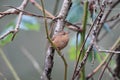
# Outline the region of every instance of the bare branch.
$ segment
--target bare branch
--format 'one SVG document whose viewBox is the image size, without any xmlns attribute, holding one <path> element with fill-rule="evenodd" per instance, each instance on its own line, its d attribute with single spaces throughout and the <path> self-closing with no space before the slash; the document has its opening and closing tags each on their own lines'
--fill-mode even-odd
<svg viewBox="0 0 120 80">
<path fill-rule="evenodd" d="M 39 18 L 44 18 L 42 15 L 34 14 L 27 11 L 22 10 L 18 8 L 11 6 L 6 6 L 14 9 L 16 9 L 17 13 L 13 12 L 13 13 L 6 12 L 8 13 L 2 12 L 0 12 L 1 16 L 3 14 L 20 14 L 18 13 L 23 12 L 25 16 L 26 15 L 27 15 Z M 53 19 L 50 17 L 45 17 L 48 19 Z"/>
<path fill-rule="evenodd" d="M 27 11 L 24 11 L 19 8 L 16 8 L 12 6 L 8 6 L 6 7 L 11 7 L 13 9 L 10 9 L 4 12 L 0 12 L 1 17 L 0 18 L 4 17 L 5 15 L 14 14 L 20 14 L 18 13 L 23 12 L 25 16 L 26 15 L 27 15 L 39 18 L 44 18 L 43 16 L 31 13 Z M 80 27 L 75 24 L 73 24 L 69 22 L 65 21 L 66 27 L 68 27 L 70 30 L 77 31 L 81 32 L 82 30 Z M 46 17 L 47 19 L 51 19 L 51 20 L 55 18 L 53 15 L 46 10 L 46 14 L 50 15 Z M 33 3 L 36 4 L 36 3 L 37 2 Z M 40 4 L 39 6 L 41 7 Z M 38 6 L 38 3 L 37 4 Z M 50 17 L 49 18 L 49 16 L 50 16 Z"/>
<path fill-rule="evenodd" d="M 114 79 L 115 80 L 117 80 L 118 77 L 117 76 L 108 65 L 107 67 L 108 71 L 109 71 Z"/>
<path fill-rule="evenodd" d="M 14 33 L 14 30 L 11 30 L 7 32 L 0 36 L 0 40 L 5 38 L 5 37 L 11 33 Z"/>
<path fill-rule="evenodd" d="M 102 71 L 98 78 L 98 80 L 101 80 L 106 68 L 107 68 L 108 65 L 112 58 L 114 54 L 115 53 L 111 53 L 109 57 L 108 62 L 107 60 L 103 67 Z"/>
<path fill-rule="evenodd" d="M 107 22 L 114 21 L 115 20 L 119 18 L 120 18 L 120 13 L 116 14 L 118 15 L 113 16 L 109 19 L 104 22 Z"/>
<path fill-rule="evenodd" d="M 65 25 L 65 19 L 68 12 L 68 9 L 71 2 L 71 0 L 64 0 L 61 10 L 57 17 L 58 19 L 56 21 L 56 25 L 55 29 L 54 34 L 53 36 L 59 32 L 62 31 Z M 49 46 L 46 53 L 45 64 L 44 70 L 42 78 L 44 80 L 51 80 L 51 73 L 53 66 L 54 53 L 54 49 Z M 64 63 L 65 67 L 65 73 L 64 80 L 67 80 L 67 64 L 66 66 L 67 63 L 64 57 L 62 55 L 61 57 Z"/>
<path fill-rule="evenodd" d="M 116 51 L 106 50 L 100 49 L 98 45 L 97 46 L 96 42 L 94 42 L 94 45 L 97 51 L 101 53 L 102 52 L 106 53 L 110 53 L 119 54 L 120 52 L 120 51 Z"/>
<path fill-rule="evenodd" d="M 115 53 L 111 53 L 107 56 L 110 56 L 105 60 L 109 59 L 108 60 L 105 64 L 102 70 L 100 75 L 99 76 L 98 80 L 101 80 L 106 68 L 107 68 L 108 65 L 112 58 L 114 54 Z M 118 38 L 118 39 L 112 47 L 111 50 L 116 50 L 114 49 L 118 48 L 120 42 L 120 38 Z"/>
<path fill-rule="evenodd" d="M 30 2 L 40 10 L 43 11 L 43 10 L 42 6 L 38 4 L 35 0 L 30 0 Z M 52 18 L 55 18 L 51 13 L 46 10 L 45 9 L 45 13 L 48 14 L 46 15 Z"/>
<path fill-rule="evenodd" d="M 57 17 L 58 19 L 57 20 L 56 27 L 54 33 L 55 34 L 60 31 L 62 31 L 65 25 L 65 22 L 64 22 L 66 18 L 66 16 L 68 13 L 69 7 L 71 3 L 71 0 L 64 0 L 62 7 L 60 11 L 60 12 Z"/>
<path fill-rule="evenodd" d="M 91 26 L 85 39 L 82 45 L 81 44 L 80 53 L 82 53 L 83 49 L 88 38 L 91 34 L 94 27 L 95 27 L 99 20 L 100 15 L 102 14 L 102 9 L 98 14 L 96 18 Z M 81 54 L 79 54 L 77 62 L 75 68 L 74 73 L 72 78 L 74 79 L 73 80 L 74 80 L 75 77 L 78 76 L 76 74 L 77 68 Z M 86 58 L 84 58 L 83 57 L 83 62 L 84 60 L 85 62 L 87 57 L 86 56 L 88 56 L 89 52 L 88 50 L 88 54 L 87 52 L 85 57 L 86 57 Z M 95 31 L 97 30 L 94 30 L 95 34 L 96 32 Z M 89 47 L 92 47 L 92 43 L 91 46 Z M 79 70 L 78 73 L 79 75 Z M 82 62 L 81 64 L 83 64 Z M 94 35 L 93 34 L 93 36 L 94 36 Z M 95 39 L 95 38 L 94 37 L 94 39 Z M 90 51 L 90 48 L 89 49 Z M 81 66 L 81 65 L 80 64 L 80 66 Z"/>
<path fill-rule="evenodd" d="M 20 12 L 18 18 L 16 25 L 14 30 L 9 31 L 1 36 L 0 35 L 0 40 L 6 37 L 8 34 L 12 33 L 13 35 L 12 40 L 13 40 L 16 34 L 19 30 L 19 27 L 21 26 L 19 26 L 22 18 L 23 12 Z M 24 10 L 24 9 L 26 6 L 28 2 L 28 0 L 24 0 L 20 6 L 19 7 L 20 10 Z M 13 9 L 11 9 L 13 10 L 11 13 L 15 12 L 14 13 L 19 10 Z M 8 13 L 10 13 L 10 9 L 6 11 L 6 15 Z M 3 17 L 3 16 L 2 15 L 2 17 Z"/>
<path fill-rule="evenodd" d="M 98 35 L 97 33 L 98 36 L 103 26 L 104 21 L 105 22 L 111 12 L 114 8 L 115 7 L 120 3 L 120 0 L 116 0 L 116 2 L 115 0 L 109 8 L 108 11 L 104 13 L 102 18 L 100 22 L 101 23 L 103 24 L 100 24 L 101 25 L 97 28 L 100 28 L 96 31 L 98 31 Z"/>
<path fill-rule="evenodd" d="M 117 51 L 105 50 L 98 49 L 99 52 L 111 53 L 118 54 L 120 53 L 120 51 Z"/>
<path fill-rule="evenodd" d="M 107 62 L 108 59 L 111 60 L 110 57 L 112 57 L 114 53 L 111 53 L 107 55 L 103 60 L 92 72 L 93 73 L 91 73 L 85 78 L 88 79 L 93 76 L 97 71 L 98 73 L 98 69 L 99 71 L 104 65 L 108 65 L 109 62 Z M 118 39 L 112 47 L 111 50 L 115 50 L 119 44 L 120 42 L 120 38 L 118 38 Z M 103 78 L 101 77 L 103 75 L 104 71 L 102 71 L 101 75 L 99 78 L 99 79 Z M 108 66 L 104 67 L 105 70 L 106 67 Z"/>
<path fill-rule="evenodd" d="M 7 15 L 12 14 L 18 14 L 19 13 L 18 10 L 17 10 L 13 8 L 14 9 L 9 9 L 3 12 L 0 12 L 0 18 L 1 18 Z"/>
</svg>

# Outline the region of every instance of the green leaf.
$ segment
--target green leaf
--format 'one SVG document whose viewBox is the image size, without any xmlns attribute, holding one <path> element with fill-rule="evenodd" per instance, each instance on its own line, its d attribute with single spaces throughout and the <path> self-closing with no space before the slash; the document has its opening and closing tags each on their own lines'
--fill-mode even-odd
<svg viewBox="0 0 120 80">
<path fill-rule="evenodd" d="M 9 41 L 10 43 L 13 36 L 13 34 L 11 33 L 7 35 L 4 39 L 0 40 L 0 46 L 3 46 L 9 43 Z"/>
<path fill-rule="evenodd" d="M 25 27 L 29 30 L 31 30 L 38 31 L 39 29 L 40 28 L 38 23 L 34 24 L 29 23 L 25 23 Z"/>
<path fill-rule="evenodd" d="M 73 45 L 69 50 L 69 56 L 70 60 L 75 60 L 76 59 L 76 55 L 75 48 Z"/>
</svg>

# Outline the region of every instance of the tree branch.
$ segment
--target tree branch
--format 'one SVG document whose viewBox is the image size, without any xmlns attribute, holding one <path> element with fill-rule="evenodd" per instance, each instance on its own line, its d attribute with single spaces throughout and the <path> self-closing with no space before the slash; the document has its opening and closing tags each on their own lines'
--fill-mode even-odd
<svg viewBox="0 0 120 80">
<path fill-rule="evenodd" d="M 0 36 L 0 40 L 4 38 L 11 33 L 13 34 L 12 40 L 13 40 L 16 34 L 19 30 L 19 27 L 21 26 L 19 26 L 22 18 L 23 12 L 20 12 L 18 16 L 18 19 L 15 27 L 14 30 L 9 31 L 4 34 Z M 19 7 L 20 10 L 24 10 L 24 9 L 26 6 L 28 2 L 28 0 L 24 0 L 20 6 Z M 6 12 L 7 15 L 7 13 L 16 13 L 17 10 L 16 9 L 12 9 L 12 11 L 10 12 L 10 9 L 4 12 Z M 5 15 L 4 14 L 4 16 L 5 16 Z M 3 17 L 3 16 L 2 15 L 2 17 Z"/>
<path fill-rule="evenodd" d="M 53 48 L 50 46 L 49 46 L 46 53 L 45 61 L 45 65 L 42 77 L 41 76 L 42 80 L 51 80 L 51 74 L 53 66 L 54 52 L 54 48 Z M 62 31 L 65 25 L 65 19 L 68 12 L 68 9 L 71 2 L 71 0 L 64 0 L 61 10 L 57 17 L 55 30 L 53 36 L 59 32 Z M 67 63 L 65 59 L 62 55 L 58 53 L 61 57 L 64 63 L 65 67 L 65 73 L 64 80 L 67 80 Z M 57 52 L 59 52 L 58 50 Z"/>
</svg>

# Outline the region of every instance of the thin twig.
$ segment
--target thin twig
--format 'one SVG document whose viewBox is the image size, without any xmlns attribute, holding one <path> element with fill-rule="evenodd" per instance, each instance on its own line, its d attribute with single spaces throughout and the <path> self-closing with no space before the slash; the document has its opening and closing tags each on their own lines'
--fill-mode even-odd
<svg viewBox="0 0 120 80">
<path fill-rule="evenodd" d="M 119 54 L 120 52 L 120 51 L 117 51 L 105 50 L 100 49 L 98 45 L 97 46 L 96 42 L 94 42 L 94 45 L 97 51 L 101 53 L 103 52 L 106 53 L 110 53 Z"/>
<path fill-rule="evenodd" d="M 109 58 L 111 53 L 109 54 L 108 54 L 100 64 L 91 72 L 93 73 L 88 74 L 88 76 L 86 78 L 87 80 L 93 76 L 96 72 L 99 72 L 97 71 L 101 69 L 103 65 L 105 65 L 107 59 L 108 61 L 108 57 Z"/>
<path fill-rule="evenodd" d="M 15 6 L 6 5 L 6 7 L 10 7 L 11 9 L 6 10 L 8 11 L 0 12 L 1 17 L 0 18 L 4 17 L 6 15 L 15 14 L 20 14 L 18 13 L 23 12 L 25 16 L 26 15 L 27 15 L 39 18 L 43 18 L 43 16 L 42 15 L 34 14 L 30 12 L 22 10 L 18 7 L 19 8 L 13 7 Z M 50 17 L 45 17 L 48 19 L 53 19 Z M 10 11 L 13 10 L 15 11 Z M 4 16 L 2 16 L 3 14 Z"/>
<path fill-rule="evenodd" d="M 120 52 L 120 51 L 116 51 L 106 50 L 100 50 L 99 48 L 98 52 L 110 53 L 119 54 Z"/>
<path fill-rule="evenodd" d="M 7 7 L 10 7 L 16 9 L 17 13 L 13 12 L 13 13 L 9 13 L 8 11 L 7 13 L 1 12 L 1 14 L 7 14 L 8 12 L 9 14 L 18 14 L 19 12 L 23 12 L 25 15 L 33 16 L 38 18 L 45 18 L 42 16 L 41 15 L 34 14 L 27 11 L 24 11 L 18 8 L 16 8 L 12 6 L 9 6 L 7 5 Z M 72 23 L 65 21 L 65 25 L 66 25 L 66 27 L 68 27 L 70 30 L 73 30 L 73 31 L 79 31 L 79 32 L 82 32 L 82 29 L 79 26 L 77 26 L 77 24 L 72 24 Z M 55 16 L 53 17 L 53 15 L 46 10 L 45 10 L 46 12 L 45 13 L 47 14 L 48 13 L 49 13 L 49 15 L 52 15 L 52 16 L 49 17 L 49 16 L 46 16 L 47 19 L 51 19 L 51 20 L 55 18 Z M 39 6 L 41 7 L 40 5 Z M 11 10 L 10 10 L 11 11 Z M 47 13 L 46 13 L 47 12 Z"/>
<path fill-rule="evenodd" d="M 114 54 L 115 53 L 111 53 L 109 57 L 108 62 L 107 61 L 105 65 L 104 63 L 104 66 L 100 75 L 98 78 L 98 80 L 101 80 L 106 68 L 107 68 L 108 65 L 112 58 Z"/>
<path fill-rule="evenodd" d="M 83 47 L 84 47 L 87 40 L 89 36 L 90 35 L 93 28 L 98 19 L 99 15 L 100 17 L 101 12 L 101 10 L 98 15 L 91 26 L 85 39 L 80 49 L 80 53 L 82 52 Z M 77 62 L 75 68 L 73 75 L 72 79 L 73 77 L 74 79 L 74 75 L 76 72 L 79 61 L 81 54 L 80 54 L 79 54 Z"/>
<path fill-rule="evenodd" d="M 107 67 L 108 71 L 109 71 L 114 79 L 115 80 L 117 80 L 118 77 L 117 76 L 108 65 Z"/>
<path fill-rule="evenodd" d="M 61 18 L 61 19 L 56 20 L 58 21 L 56 25 L 56 27 L 54 32 L 56 35 L 56 32 L 58 32 L 62 30 L 63 30 L 64 26 L 65 26 L 65 22 L 64 22 L 68 13 L 69 7 L 70 9 L 71 0 L 65 0 L 63 3 L 62 7 L 58 16 L 56 17 Z M 66 70 L 65 72 L 66 76 L 66 80 L 67 78 L 67 62 L 65 66 Z M 79 27 L 78 29 L 80 29 Z"/>
<path fill-rule="evenodd" d="M 19 30 L 19 27 L 21 26 L 19 26 L 22 18 L 23 12 L 20 12 L 18 16 L 18 18 L 15 28 L 12 30 L 11 30 L 0 36 L 0 40 L 4 38 L 11 33 L 13 34 L 12 41 Z M 20 6 L 19 5 L 19 9 L 24 10 L 24 9 L 26 6 L 28 2 L 28 0 L 24 0 Z M 15 8 L 13 12 L 17 10 Z M 9 10 L 8 11 L 9 13 Z"/>
<path fill-rule="evenodd" d="M 62 59 L 64 63 L 65 67 L 65 73 L 64 80 L 68 79 L 67 78 L 67 67 L 66 69 L 67 63 L 64 57 L 64 56 L 61 55 L 61 53 L 52 42 L 49 35 L 47 25 L 47 21 L 45 20 L 46 33 L 48 40 L 51 44 L 56 50 L 58 52 L 59 56 L 61 56 Z M 48 78 L 46 79 L 50 80 L 50 76 L 52 69 L 49 71 L 45 71 L 47 70 L 45 69 L 43 73 L 42 79 Z M 46 17 L 44 8 L 43 1 L 41 0 L 41 2 L 42 4 L 44 17 Z M 47 66 L 45 66 L 45 68 L 49 67 Z M 48 62 L 44 63 L 47 64 L 48 64 Z M 54 63 L 49 63 L 52 64 Z M 52 68 L 52 66 L 50 67 Z M 48 75 L 46 75 L 47 73 Z M 46 58 L 47 60 L 47 57 Z M 49 73 L 50 74 L 48 74 L 48 73 Z"/>
<path fill-rule="evenodd" d="M 20 25 L 22 18 L 23 12 L 20 12 L 19 16 L 18 14 L 18 19 L 15 27 L 12 39 L 12 41 L 19 30 L 20 26 Z"/>
<path fill-rule="evenodd" d="M 13 34 L 14 32 L 14 30 L 9 30 L 11 31 L 8 31 L 2 35 L 0 36 L 0 40 L 5 38 L 5 37 L 11 33 Z"/>
<path fill-rule="evenodd" d="M 9 9 L 3 12 L 0 12 L 0 18 L 1 18 L 7 15 L 12 14 L 18 14 L 19 12 L 15 9 Z"/>
<path fill-rule="evenodd" d="M 63 17 L 60 19 L 56 20 L 56 25 L 54 33 L 54 36 L 56 34 L 64 28 L 65 22 L 64 23 L 67 14 L 68 12 L 69 5 L 71 2 L 71 0 L 67 1 L 69 0 L 64 0 L 63 5 L 59 14 L 58 17 Z M 51 77 L 51 73 L 53 65 L 54 51 L 53 53 L 54 48 L 52 51 L 52 49 L 49 45 L 46 55 L 45 62 L 45 66 L 43 74 L 42 79 L 46 79 L 47 77 L 47 80 L 48 80 L 52 79 L 49 77 Z M 64 57 L 56 47 L 56 45 L 55 47 L 51 40 L 48 33 L 47 23 L 46 19 L 43 20 L 45 20 L 45 24 L 47 37 L 52 46 L 55 48 L 59 55 L 62 59 L 64 63 L 65 69 L 65 74 L 64 72 L 65 76 L 64 74 L 64 80 L 67 80 L 67 63 Z M 45 18 L 46 17 L 45 13 L 46 14 L 44 7 L 43 2 L 42 0 L 41 0 L 43 13 Z"/>
<path fill-rule="evenodd" d="M 64 0 L 62 7 L 57 17 L 59 19 L 55 20 L 58 21 L 56 23 L 55 32 L 54 30 L 54 35 L 53 36 L 59 32 L 62 31 L 65 25 L 65 20 L 68 13 L 69 8 L 71 3 L 71 0 Z M 64 63 L 65 69 L 64 76 L 64 80 L 67 80 L 67 63 L 63 55 L 61 54 L 58 55 L 61 56 L 62 59 Z M 59 52 L 59 51 L 58 50 L 58 52 Z"/>
<path fill-rule="evenodd" d="M 98 34 L 96 35 L 99 35 L 104 23 L 110 14 L 113 8 L 117 6 L 120 2 L 120 0 L 115 1 L 111 6 L 110 6 L 108 10 L 103 16 L 100 22 L 101 23 L 103 23 L 99 25 L 101 26 L 99 26 L 97 32 L 98 30 Z"/>
<path fill-rule="evenodd" d="M 66 26 L 67 24 L 66 28 L 67 26 L 70 30 L 82 32 L 82 29 L 78 26 L 75 24 L 73 24 L 69 22 L 65 21 Z M 30 13 L 31 12 L 24 11 L 18 8 L 12 7 L 14 6 L 10 6 L 8 7 L 14 8 L 19 11 L 23 12 L 25 14 L 32 16 L 39 17 L 37 18 L 41 17 L 39 18 L 45 18 L 43 16 Z M 51 14 L 51 13 L 46 10 L 45 9 L 45 14 L 49 16 L 46 16 L 47 19 L 55 19 L 55 16 Z M 42 11 L 42 9 L 41 5 L 40 5 L 34 0 L 30 0 L 32 3 Z M 15 14 L 16 14 L 16 13 L 15 12 Z M 68 27 L 68 25 L 69 25 L 69 26 Z"/>
<path fill-rule="evenodd" d="M 94 30 L 95 32 L 94 33 L 95 37 L 94 35 L 95 39 L 97 39 L 99 31 L 102 29 L 98 28 L 97 29 L 99 22 L 100 24 L 101 19 L 103 15 L 104 9 L 104 7 L 101 7 L 101 12 L 98 20 L 97 21 L 96 26 Z M 83 63 L 85 63 L 84 60 Z M 94 41 L 94 38 L 93 39 Z M 92 47 L 92 46 L 91 45 L 91 47 Z M 85 60 L 86 60 L 86 59 L 85 58 Z M 84 65 L 83 64 L 83 66 L 84 66 Z"/>
<path fill-rule="evenodd" d="M 8 6 L 6 7 L 10 7 L 13 8 L 8 10 L 4 12 L 0 12 L 1 15 L 5 15 L 3 16 L 0 17 L 0 18 L 4 17 L 6 15 L 13 14 L 20 14 L 18 13 L 23 12 L 25 16 L 26 15 L 27 15 L 39 18 L 45 18 L 41 15 L 39 15 L 31 13 L 27 11 L 24 11 L 18 8 L 11 6 L 6 5 Z M 71 30 L 73 31 L 77 31 L 82 32 L 82 29 L 78 26 L 76 25 L 78 24 L 73 24 L 69 22 L 65 21 L 65 24 L 70 26 L 65 26 L 67 27 Z M 1 39 L 3 39 L 5 36 L 4 35 L 8 35 L 10 33 L 14 33 L 13 30 L 6 32 L 3 36 L 2 34 L 0 38 Z M 46 18 L 52 20 L 54 18 L 47 16 L 46 17 Z M 15 11 L 11 12 L 11 10 L 13 9 Z M 10 11 L 10 12 L 9 13 L 9 11 Z M 51 15 L 52 15 L 52 14 L 51 13 Z"/>
<path fill-rule="evenodd" d="M 44 17 L 40 15 L 34 14 L 31 13 L 20 9 L 20 7 L 16 8 L 12 6 L 6 6 L 9 7 L 13 8 L 3 12 L 0 12 L 0 18 L 4 17 L 6 15 L 13 14 L 17 14 L 21 12 L 22 12 L 26 15 L 32 16 L 40 18 L 44 18 Z M 76 25 L 69 22 L 65 21 L 65 23 L 67 26 L 65 27 L 67 27 L 71 30 L 76 31 L 80 31 L 81 33 L 82 29 Z M 46 15 L 49 15 L 45 17 L 48 19 L 55 19 L 55 16 L 54 16 L 49 12 L 46 10 L 45 11 Z M 42 7 L 34 0 L 30 0 L 36 7 L 42 11 Z M 69 26 L 68 27 L 68 25 L 69 25 Z"/>
<path fill-rule="evenodd" d="M 88 1 L 86 0 L 84 3 L 84 13 L 83 17 L 84 15 L 83 20 L 83 25 L 82 23 L 83 27 L 82 25 L 83 31 L 81 33 L 81 38 L 80 47 L 82 45 L 85 39 L 86 33 L 87 23 L 88 17 L 87 19 L 88 15 Z M 78 78 L 80 74 L 81 76 L 81 79 L 84 80 L 85 80 L 85 66 L 83 64 L 82 68 L 81 68 L 77 71 L 79 72 L 78 76 Z M 81 62 L 82 60 L 84 64 L 83 58 L 84 60 L 85 54 L 85 47 L 83 47 L 82 51 L 83 50 L 80 54 L 81 54 L 80 59 Z M 86 55 L 86 57 L 87 57 L 87 56 Z M 81 64 L 82 66 L 82 63 Z M 81 70 L 80 71 L 80 69 L 81 69 Z M 81 74 L 80 73 L 81 71 Z"/>
<path fill-rule="evenodd" d="M 78 70 L 77 71 L 76 75 L 80 74 L 80 72 L 85 65 L 86 62 L 89 54 L 91 51 L 93 47 L 93 44 L 91 43 L 88 48 L 84 57 L 83 60 L 82 60 Z"/>
<path fill-rule="evenodd" d="M 52 58 L 53 60 L 54 53 L 51 55 L 52 50 L 49 48 L 50 52 L 48 52 L 46 53 L 45 62 L 44 70 L 41 77 L 42 80 L 51 80 L 51 73 L 53 65 L 53 63 Z M 43 0 L 41 0 L 42 9 L 40 10 L 43 12 L 44 18 L 44 22 L 45 28 L 46 32 L 45 30 L 47 37 L 48 41 L 52 43 L 52 42 L 50 38 L 47 24 L 46 15 L 44 5 Z M 34 1 L 35 0 L 33 0 L 33 1 Z"/>
<path fill-rule="evenodd" d="M 38 4 L 35 0 L 30 0 L 30 2 L 40 10 L 43 11 L 43 10 L 42 6 Z M 54 19 L 55 18 L 51 13 L 46 10 L 45 9 L 45 14 Z"/>
<path fill-rule="evenodd" d="M 99 71 L 102 67 L 104 65 L 108 62 L 105 61 L 108 60 L 111 55 L 109 55 L 114 53 L 109 53 L 111 54 L 107 54 L 107 55 L 104 59 L 92 72 L 92 73 L 89 74 L 86 78 L 87 80 L 93 76 L 97 71 L 98 73 L 98 69 Z M 118 39 L 111 49 L 111 50 L 115 50 L 113 49 L 117 47 L 114 45 L 116 45 L 120 43 L 120 38 L 118 38 Z M 94 43 L 94 45 L 95 45 L 95 44 Z M 97 49 L 97 48 L 96 47 L 96 49 Z"/>
<path fill-rule="evenodd" d="M 120 13 L 116 14 L 118 15 L 113 16 L 109 19 L 104 22 L 107 22 L 113 21 L 119 18 L 120 17 Z"/>
<path fill-rule="evenodd" d="M 93 73 L 88 74 L 88 76 L 86 78 L 87 80 L 93 76 L 97 71 L 101 69 L 101 67 L 105 64 L 107 59 L 108 59 L 109 55 L 107 55 L 101 63 L 91 72 Z"/>
<path fill-rule="evenodd" d="M 107 68 L 108 65 L 112 58 L 114 54 L 115 53 L 110 53 L 109 55 L 108 62 L 105 63 L 107 64 L 105 64 L 103 69 L 98 79 L 99 80 L 101 80 L 106 68 Z M 115 50 L 118 46 L 120 43 L 120 36 L 118 39 L 112 47 L 111 50 Z M 106 60 L 107 60 L 107 59 L 106 58 Z"/>
<path fill-rule="evenodd" d="M 115 26 L 116 28 L 116 26 L 120 21 L 120 19 L 117 19 L 113 24 L 109 25 L 111 27 L 108 27 L 112 30 Z M 102 41 L 100 40 L 104 39 L 104 36 L 105 38 L 108 32 L 107 30 L 104 34 L 103 33 L 101 37 L 99 37 L 98 41 Z"/>
<path fill-rule="evenodd" d="M 102 61 L 102 64 L 99 65 L 102 66 L 103 64 L 104 63 L 105 63 L 108 58 L 109 58 L 110 54 L 106 56 L 106 61 L 105 59 L 103 63 Z M 114 4 L 113 5 L 110 9 L 110 11 L 106 14 L 109 14 L 110 13 L 112 8 L 114 7 L 116 3 Z M 97 37 L 101 29 L 100 26 L 97 31 Z M 109 15 L 105 16 L 101 19 L 103 19 L 106 20 L 108 16 Z M 104 72 L 104 70 L 101 74 L 100 79 L 101 77 Z M 101 21 L 105 22 L 102 20 L 101 20 Z M 104 12 L 104 7 L 103 10 Z M 102 16 L 101 15 L 101 17 L 102 17 Z M 103 25 L 103 24 L 102 23 L 102 25 Z M 99 66 L 99 68 L 100 68 L 100 67 Z M 106 67 L 105 66 L 105 68 L 106 68 Z M 92 73 L 92 75 L 93 75 L 93 74 Z"/>
</svg>

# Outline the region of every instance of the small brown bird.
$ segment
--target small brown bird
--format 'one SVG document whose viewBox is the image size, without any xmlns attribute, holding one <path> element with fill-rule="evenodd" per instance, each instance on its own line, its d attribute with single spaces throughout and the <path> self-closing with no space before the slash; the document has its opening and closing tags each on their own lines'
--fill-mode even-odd
<svg viewBox="0 0 120 80">
<path fill-rule="evenodd" d="M 60 32 L 57 34 L 53 36 L 52 41 L 56 47 L 60 50 L 66 47 L 69 41 L 69 39 L 68 32 L 60 31 L 62 32 Z"/>
</svg>

